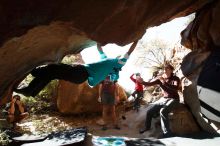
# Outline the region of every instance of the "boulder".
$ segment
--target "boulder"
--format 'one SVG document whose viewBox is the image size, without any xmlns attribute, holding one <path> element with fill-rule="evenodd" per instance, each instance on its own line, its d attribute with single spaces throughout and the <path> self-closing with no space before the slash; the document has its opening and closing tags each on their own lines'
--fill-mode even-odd
<svg viewBox="0 0 220 146">
<path fill-rule="evenodd" d="M 98 102 L 98 91 L 99 87 L 98 85 L 93 88 L 89 87 L 87 83 L 88 82 L 85 82 L 81 84 L 80 85 L 71 83 L 66 81 L 60 81 L 58 86 L 57 105 L 59 111 L 64 114 L 72 114 L 91 113 L 100 112 L 102 111 L 102 107 L 101 103 Z M 127 97 L 123 88 L 121 86 L 119 89 L 119 94 L 120 100 L 124 100 L 128 98 Z"/>
<path fill-rule="evenodd" d="M 200 129 L 190 110 L 183 104 L 180 104 L 179 106 L 175 108 L 169 113 L 170 127 L 172 132 L 176 134 L 183 135 L 181 134 L 186 134 L 195 133 L 200 131 Z"/>
<path fill-rule="evenodd" d="M 218 130 L 220 125 L 218 122 L 214 122 L 208 119 L 201 114 L 201 110 L 200 103 L 198 95 L 197 86 L 197 82 L 198 78 L 203 66 L 204 62 L 209 55 L 210 53 L 210 51 L 205 51 L 195 50 L 190 53 L 183 59 L 182 66 L 181 65 L 183 73 L 186 77 L 185 79 L 188 83 L 184 85 L 183 83 L 183 91 L 184 101 L 188 106 L 190 110 L 195 118 L 197 122 L 202 129 L 211 133 L 220 133 Z"/>
<path fill-rule="evenodd" d="M 8 93 L 8 90 L 11 90 L 18 85 L 23 78 L 34 68 L 40 65 L 59 62 L 65 55 L 72 53 L 78 53 L 85 48 L 94 45 L 94 40 L 103 44 L 111 43 L 115 43 L 122 46 L 130 43 L 140 38 L 145 32 L 148 27 L 157 26 L 178 17 L 185 16 L 198 10 L 203 11 L 212 11 L 214 6 L 215 14 L 212 18 L 216 17 L 215 21 L 219 17 L 217 12 L 219 7 L 216 3 L 209 7 L 205 5 L 212 4 L 212 1 L 202 0 L 168 1 L 162 0 L 158 1 L 150 0 L 127 1 L 121 0 L 101 1 L 103 0 L 91 1 L 86 0 L 68 1 L 59 0 L 55 1 L 50 0 L 48 1 L 30 1 L 26 0 L 14 1 L 1 0 L 0 3 L 0 17 L 1 21 L 0 34 L 0 65 L 3 66 L 0 71 L 0 87 L 0 97 L 6 97 Z M 211 28 L 214 31 L 220 25 L 216 24 Z"/>
</svg>

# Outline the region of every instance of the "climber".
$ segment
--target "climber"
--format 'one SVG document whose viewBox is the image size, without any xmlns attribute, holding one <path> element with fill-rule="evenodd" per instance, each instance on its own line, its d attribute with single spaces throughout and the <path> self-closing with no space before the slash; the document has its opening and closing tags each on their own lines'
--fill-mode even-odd
<svg viewBox="0 0 220 146">
<path fill-rule="evenodd" d="M 85 65 L 79 64 L 69 65 L 61 63 L 55 64 L 51 64 L 33 69 L 31 73 L 35 78 L 33 79 L 27 87 L 20 89 L 15 89 L 15 92 L 20 93 L 26 96 L 36 96 L 51 80 L 58 79 L 69 81 L 73 83 L 78 84 L 82 83 L 88 79 L 88 83 L 91 87 L 95 86 L 105 79 L 110 73 L 112 78 L 114 76 L 115 80 L 119 77 L 118 74 L 121 69 L 125 64 L 129 56 L 133 51 L 135 48 L 137 44 L 138 40 L 136 40 L 131 46 L 128 51 L 125 55 L 117 58 L 109 58 L 105 57 L 100 61 L 93 63 L 87 64 L 83 64 Z M 97 44 L 97 48 L 100 49 L 100 44 Z"/>
</svg>

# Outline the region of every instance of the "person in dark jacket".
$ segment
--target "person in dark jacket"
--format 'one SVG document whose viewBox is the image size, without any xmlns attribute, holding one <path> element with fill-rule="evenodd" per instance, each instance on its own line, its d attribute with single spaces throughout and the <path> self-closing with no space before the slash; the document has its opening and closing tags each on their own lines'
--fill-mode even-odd
<svg viewBox="0 0 220 146">
<path fill-rule="evenodd" d="M 151 86 L 158 85 L 162 88 L 163 92 L 163 97 L 154 103 L 150 104 L 147 108 L 146 115 L 145 127 L 138 132 L 143 133 L 146 131 L 150 130 L 151 126 L 151 121 L 155 114 L 159 112 L 160 113 L 162 132 L 163 130 L 163 137 L 169 137 L 173 136 L 173 134 L 170 129 L 169 124 L 168 114 L 171 110 L 172 109 L 179 104 L 179 98 L 178 91 L 180 84 L 180 79 L 176 76 L 173 74 L 174 68 L 172 65 L 168 64 L 166 64 L 164 68 L 164 74 L 161 74 L 163 75 L 157 77 L 157 79 L 151 82 L 144 82 L 143 80 L 142 84 L 146 86 Z"/>
</svg>

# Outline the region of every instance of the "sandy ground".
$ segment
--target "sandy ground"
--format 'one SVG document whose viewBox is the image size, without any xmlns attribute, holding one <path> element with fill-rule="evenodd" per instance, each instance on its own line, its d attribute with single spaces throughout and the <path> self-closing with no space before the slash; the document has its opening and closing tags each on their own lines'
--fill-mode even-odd
<svg viewBox="0 0 220 146">
<path fill-rule="evenodd" d="M 80 117 L 68 116 L 46 115 L 37 115 L 39 116 L 34 115 L 23 121 L 22 123 L 18 124 L 19 130 L 25 133 L 39 134 L 44 133 L 49 133 L 53 131 L 63 130 L 66 129 L 74 127 L 87 127 L 89 133 L 93 135 L 100 136 L 122 136 L 138 138 L 143 138 L 147 136 L 153 132 L 147 132 L 143 134 L 139 134 L 139 127 L 141 127 L 139 123 L 141 119 L 139 118 L 141 113 L 144 113 L 142 112 L 137 112 L 132 110 L 127 113 L 122 115 L 127 119 L 123 119 L 121 114 L 118 117 L 120 129 L 121 130 L 115 129 L 114 130 L 114 126 L 111 124 L 108 125 L 108 129 L 106 130 L 102 130 L 102 124 L 103 122 L 101 116 L 99 115 Z"/>
<path fill-rule="evenodd" d="M 118 117 L 119 123 L 121 130 L 114 129 L 112 125 L 109 125 L 107 130 L 103 131 L 102 128 L 102 120 L 100 114 L 96 114 L 73 116 L 62 116 L 58 113 L 45 114 L 39 115 L 30 115 L 29 118 L 25 119 L 22 123 L 18 124 L 18 130 L 24 133 L 34 135 L 49 134 L 54 131 L 61 131 L 66 129 L 82 127 L 87 127 L 88 131 L 88 137 L 86 140 L 85 146 L 91 146 L 94 144 L 91 142 L 100 137 L 117 137 L 122 138 L 126 140 L 133 139 L 141 139 L 145 138 L 149 139 L 158 139 L 161 135 L 161 129 L 160 124 L 157 123 L 158 119 L 152 119 L 152 129 L 149 131 L 139 135 L 139 129 L 143 127 L 145 119 L 146 113 L 146 105 L 142 105 L 138 112 L 133 110 L 127 110 L 123 107 L 119 108 L 118 113 Z M 216 146 L 220 145 L 220 138 L 218 137 L 209 138 L 201 139 L 197 139 L 178 137 L 173 137 L 175 138 L 159 139 L 162 143 L 168 146 L 196 146 L 194 145 L 203 146 Z"/>
<path fill-rule="evenodd" d="M 52 115 L 40 115 L 36 116 L 36 115 L 31 116 L 22 123 L 19 124 L 20 130 L 24 131 L 25 133 L 34 134 L 50 133 L 52 131 L 56 131 L 63 130 L 74 127 L 87 127 L 88 131 L 88 136 L 85 143 L 85 146 L 93 146 L 95 140 L 100 137 L 117 137 L 122 138 L 125 140 L 131 140 L 147 138 L 148 139 L 156 139 L 161 134 L 160 127 L 154 126 L 150 131 L 143 134 L 139 134 L 139 130 L 144 124 L 139 121 L 144 121 L 145 109 L 141 108 L 139 112 L 137 112 L 132 110 L 122 114 L 127 119 L 122 119 L 122 115 L 120 113 L 119 118 L 121 130 L 116 130 L 110 125 L 107 130 L 103 131 L 101 124 L 102 124 L 101 115 L 93 115 L 81 117 L 71 116 L 60 116 L 56 114 Z M 220 137 L 205 138 L 201 139 L 178 137 L 172 137 L 174 138 L 159 139 L 164 145 L 169 146 L 216 146 L 220 145 Z M 156 125 L 154 120 L 152 125 Z M 98 144 L 101 146 L 108 146 L 104 145 Z"/>
</svg>

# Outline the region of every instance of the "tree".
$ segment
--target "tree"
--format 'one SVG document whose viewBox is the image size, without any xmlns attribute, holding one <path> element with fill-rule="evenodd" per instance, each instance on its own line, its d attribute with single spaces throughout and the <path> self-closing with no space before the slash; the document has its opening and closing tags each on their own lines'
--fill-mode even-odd
<svg viewBox="0 0 220 146">
<path fill-rule="evenodd" d="M 140 42 L 140 46 L 141 46 L 144 51 L 145 49 L 145 56 L 143 62 L 143 66 L 144 68 L 148 68 L 152 69 L 153 73 L 155 71 L 159 71 L 159 70 L 163 69 L 164 64 L 167 63 L 168 60 L 169 62 L 173 54 L 172 49 L 168 47 L 169 45 L 164 40 L 160 39 L 157 39 L 159 38 L 144 42 L 142 41 Z"/>
</svg>

